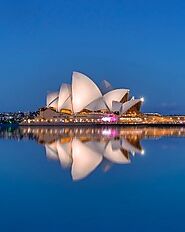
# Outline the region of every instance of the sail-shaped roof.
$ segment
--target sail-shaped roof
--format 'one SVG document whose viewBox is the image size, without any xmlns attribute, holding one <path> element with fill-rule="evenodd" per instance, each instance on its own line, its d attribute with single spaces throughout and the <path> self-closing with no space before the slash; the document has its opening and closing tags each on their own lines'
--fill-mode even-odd
<svg viewBox="0 0 185 232">
<path fill-rule="evenodd" d="M 60 89 L 58 103 L 58 111 L 59 111 L 63 108 L 72 110 L 70 109 L 72 109 L 71 100 L 71 86 L 68 84 L 62 84 Z M 67 101 L 67 105 L 66 103 Z"/>
<path fill-rule="evenodd" d="M 104 101 L 103 97 L 101 97 L 97 99 L 92 102 L 87 106 L 85 108 L 91 111 L 107 110 L 109 110 Z"/>
<path fill-rule="evenodd" d="M 47 96 L 46 103 L 47 107 L 52 107 L 56 109 L 58 108 L 58 98 L 59 92 L 51 92 L 47 94 Z"/>
<path fill-rule="evenodd" d="M 113 88 L 111 84 L 106 80 L 103 80 L 101 86 L 101 90 L 103 94 L 107 94 L 106 93 L 113 90 Z"/>
<path fill-rule="evenodd" d="M 122 105 L 123 104 L 117 101 L 112 101 L 112 111 L 115 112 L 120 112 Z"/>
<path fill-rule="evenodd" d="M 134 98 L 122 104 L 121 110 L 121 114 L 124 114 L 125 113 L 133 107 L 138 105 L 138 110 L 140 110 L 141 102 L 142 104 L 142 99 L 134 99 Z"/>
<path fill-rule="evenodd" d="M 67 109 L 72 111 L 72 101 L 71 96 L 63 103 L 65 104 L 63 104 L 61 109 Z"/>
<path fill-rule="evenodd" d="M 116 89 L 114 90 L 113 90 L 107 93 L 103 96 L 103 98 L 110 111 L 112 111 L 112 102 L 115 101 L 119 102 L 123 99 L 126 94 L 128 94 L 129 90 L 127 89 Z"/>
<path fill-rule="evenodd" d="M 76 113 L 81 111 L 82 110 L 89 104 L 96 99 L 100 98 L 102 95 L 98 87 L 97 86 L 90 78 L 83 74 L 78 72 L 73 72 L 72 79 L 72 100 L 73 112 Z"/>
<path fill-rule="evenodd" d="M 128 101 L 129 89 L 116 89 L 106 92 L 103 96 L 97 85 L 87 76 L 79 72 L 73 72 L 72 77 L 72 85 L 66 84 L 62 84 L 59 92 L 52 92 L 47 95 L 47 104 L 46 102 L 47 107 L 51 107 L 55 109 L 60 112 L 63 109 L 69 110 L 75 114 L 80 112 L 86 109 L 92 111 L 103 111 L 118 112 L 122 114 L 127 113 L 127 111 L 133 107 L 136 108 L 132 110 L 139 111 L 142 101 L 143 103 L 143 98 L 139 99 L 132 99 Z M 110 83 L 104 80 L 104 86 L 106 90 L 113 88 Z"/>
</svg>

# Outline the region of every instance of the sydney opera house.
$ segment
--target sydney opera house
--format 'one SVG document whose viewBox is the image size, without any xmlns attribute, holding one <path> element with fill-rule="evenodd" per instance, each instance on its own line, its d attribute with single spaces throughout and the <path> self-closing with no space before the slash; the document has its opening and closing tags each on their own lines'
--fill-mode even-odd
<svg viewBox="0 0 185 232">
<path fill-rule="evenodd" d="M 111 85 L 106 81 L 104 81 L 104 89 L 101 91 L 100 89 L 90 78 L 83 74 L 78 72 L 73 72 L 72 77 L 72 85 L 66 84 L 62 84 L 60 88 L 59 92 L 53 92 L 48 94 L 46 104 L 47 108 L 51 108 L 58 112 L 62 112 L 66 113 L 75 114 L 89 111 L 90 112 L 115 112 L 119 114 L 125 114 L 130 111 L 139 112 L 143 98 L 139 99 L 135 99 L 133 98 L 129 99 L 129 90 L 121 88 L 117 89 L 112 89 Z"/>
<path fill-rule="evenodd" d="M 143 113 L 140 111 L 144 98 L 142 97 L 138 99 L 130 96 L 130 89 L 120 88 L 113 89 L 111 85 L 108 81 L 104 80 L 101 88 L 96 85 L 89 77 L 79 72 L 72 72 L 72 80 L 71 84 L 63 83 L 58 91 L 48 93 L 46 99 L 46 105 L 34 113 L 34 115 L 23 117 L 19 124 L 27 126 L 36 125 L 69 125 L 71 124 L 79 125 L 113 124 L 136 125 L 185 125 L 185 115 L 161 115 L 158 113 Z"/>
<path fill-rule="evenodd" d="M 108 81 L 103 80 L 103 86 L 101 89 L 87 76 L 79 72 L 72 72 L 72 84 L 67 84 L 65 83 L 61 85 L 60 90 L 55 92 L 51 92 L 47 95 L 46 102 L 46 106 L 40 109 L 38 116 L 34 121 L 45 122 L 84 122 L 92 122 L 97 123 L 101 120 L 102 122 L 111 123 L 118 121 L 120 116 L 125 115 L 139 115 L 140 111 L 141 105 L 144 99 L 143 98 L 137 99 L 130 97 L 130 90 L 122 88 L 113 89 L 111 85 Z"/>
</svg>

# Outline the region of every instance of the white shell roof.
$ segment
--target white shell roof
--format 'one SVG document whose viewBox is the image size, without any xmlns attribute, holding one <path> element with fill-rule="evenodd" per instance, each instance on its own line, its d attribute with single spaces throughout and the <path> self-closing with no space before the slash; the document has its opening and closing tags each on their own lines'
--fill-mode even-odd
<svg viewBox="0 0 185 232">
<path fill-rule="evenodd" d="M 89 105 L 85 107 L 87 109 L 92 111 L 96 111 L 104 109 L 107 110 L 108 108 L 105 103 L 103 99 L 103 97 L 99 98 L 90 103 Z"/>
<path fill-rule="evenodd" d="M 57 92 L 50 92 L 52 93 L 48 93 L 47 97 L 46 102 L 47 107 L 53 107 L 57 109 L 58 107 L 58 97 L 59 93 Z"/>
<path fill-rule="evenodd" d="M 62 84 L 60 89 L 58 103 L 58 111 L 59 111 L 63 108 L 67 109 L 66 108 L 66 106 L 65 102 L 71 97 L 71 86 L 67 84 Z M 68 104 L 70 104 L 68 100 L 67 108 L 68 106 L 71 110 L 71 106 Z M 64 106 L 65 103 L 65 108 Z"/>
<path fill-rule="evenodd" d="M 71 86 L 67 84 L 62 84 L 59 92 L 52 92 L 47 95 L 47 107 L 52 107 L 60 112 L 62 108 L 63 109 L 70 109 L 73 113 L 77 113 L 83 110 L 83 109 L 87 109 L 93 111 L 104 110 L 108 110 L 112 112 L 118 111 L 122 114 L 127 112 L 129 109 L 142 100 L 140 99 L 136 99 L 132 98 L 131 100 L 126 102 L 122 104 L 120 101 L 125 97 L 125 95 L 129 93 L 129 89 L 115 89 L 110 91 L 103 95 L 98 87 L 90 78 L 83 74 L 78 72 L 73 72 L 72 77 L 72 84 Z M 104 85 L 107 90 L 111 87 L 110 83 L 104 80 Z"/>
<path fill-rule="evenodd" d="M 142 100 L 140 99 L 132 99 L 122 104 L 121 110 L 121 114 L 124 114 L 125 113 L 131 108 L 140 102 L 142 102 Z"/>
<path fill-rule="evenodd" d="M 83 74 L 78 72 L 73 72 L 72 79 L 72 101 L 73 109 L 74 113 L 80 112 L 82 110 L 89 104 L 96 99 L 100 98 L 102 95 L 98 87 L 97 86 L 90 78 Z"/>
<path fill-rule="evenodd" d="M 110 111 L 112 111 L 112 102 L 115 101 L 116 101 L 120 102 L 121 100 L 129 91 L 128 89 L 117 89 L 113 90 L 107 93 L 103 96 L 104 100 Z"/>
<path fill-rule="evenodd" d="M 112 90 L 113 90 L 113 88 L 111 84 L 106 80 L 103 80 L 102 83 L 102 88 L 101 89 L 103 94 L 104 94 Z"/>
<path fill-rule="evenodd" d="M 63 103 L 65 104 L 63 104 L 61 109 L 67 109 L 72 111 L 72 101 L 71 96 Z"/>
<path fill-rule="evenodd" d="M 115 112 L 120 112 L 122 105 L 122 103 L 115 101 L 113 101 L 112 104 L 112 111 Z"/>
</svg>

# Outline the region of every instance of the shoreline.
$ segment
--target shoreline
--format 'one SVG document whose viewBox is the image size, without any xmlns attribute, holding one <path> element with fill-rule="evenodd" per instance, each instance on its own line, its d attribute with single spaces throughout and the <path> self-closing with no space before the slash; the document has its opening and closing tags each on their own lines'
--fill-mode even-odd
<svg viewBox="0 0 185 232">
<path fill-rule="evenodd" d="M 103 123 L 99 124 L 91 123 L 51 123 L 37 123 L 39 124 L 33 123 L 29 123 L 31 124 L 18 124 L 19 127 L 23 126 L 30 127 L 28 126 L 35 127 L 48 127 L 46 126 L 51 127 L 101 127 L 105 126 L 109 127 L 113 126 L 111 127 L 185 127 L 185 123 L 182 124 L 178 123 L 145 123 L 147 124 L 139 123 L 131 123 L 127 124 L 123 123 Z"/>
</svg>

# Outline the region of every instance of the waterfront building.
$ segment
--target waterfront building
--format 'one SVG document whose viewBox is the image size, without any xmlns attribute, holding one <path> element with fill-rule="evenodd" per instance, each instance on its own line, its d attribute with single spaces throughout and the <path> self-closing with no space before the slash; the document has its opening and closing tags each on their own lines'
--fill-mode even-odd
<svg viewBox="0 0 185 232">
<path fill-rule="evenodd" d="M 138 99 L 130 98 L 129 97 L 130 90 L 122 88 L 116 89 L 112 89 L 111 85 L 106 81 L 104 81 L 105 88 L 102 92 L 97 85 L 87 76 L 81 73 L 77 72 L 73 72 L 72 77 L 72 81 L 71 85 L 69 84 L 62 84 L 59 91 L 56 91 L 48 94 L 46 100 L 46 106 L 45 110 L 49 108 L 56 112 L 74 115 L 86 113 L 115 113 L 119 115 L 126 114 L 130 112 L 134 112 L 136 114 L 140 112 L 141 105 L 143 101 L 143 98 Z"/>
</svg>

